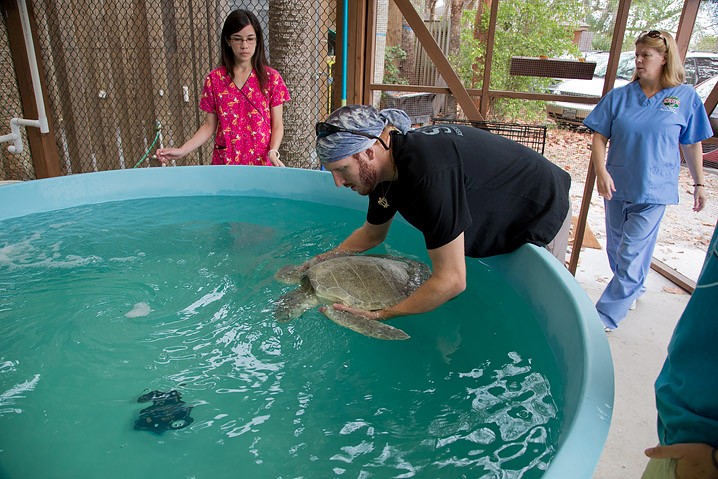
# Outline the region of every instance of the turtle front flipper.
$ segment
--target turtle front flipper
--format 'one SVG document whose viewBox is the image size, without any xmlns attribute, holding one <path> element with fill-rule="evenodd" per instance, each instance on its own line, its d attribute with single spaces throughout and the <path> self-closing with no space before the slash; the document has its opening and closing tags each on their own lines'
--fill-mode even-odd
<svg viewBox="0 0 718 479">
<path fill-rule="evenodd" d="M 366 336 L 387 340 L 404 340 L 410 337 L 407 333 L 400 329 L 391 326 L 383 322 L 366 318 L 343 311 L 336 310 L 331 306 L 327 306 L 323 311 L 326 316 L 339 325 L 347 328 Z"/>
<path fill-rule="evenodd" d="M 308 279 L 303 278 L 299 287 L 283 295 L 275 304 L 274 316 L 276 321 L 285 322 L 298 317 L 302 315 L 305 311 L 318 305 L 319 303 Z"/>
</svg>

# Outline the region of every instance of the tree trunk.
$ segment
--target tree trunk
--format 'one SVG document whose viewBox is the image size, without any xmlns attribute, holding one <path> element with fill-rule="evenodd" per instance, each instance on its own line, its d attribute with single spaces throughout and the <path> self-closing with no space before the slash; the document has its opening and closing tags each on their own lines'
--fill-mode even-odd
<svg viewBox="0 0 718 479">
<path fill-rule="evenodd" d="M 416 56 L 415 47 L 416 38 L 412 28 L 408 24 L 405 19 L 402 18 L 403 25 L 402 32 L 402 39 L 401 44 L 402 48 L 406 54 L 406 58 L 400 62 L 400 66 L 401 76 L 406 79 L 407 79 L 410 84 L 416 84 L 415 75 Z"/>
<path fill-rule="evenodd" d="M 394 1 L 390 1 L 388 7 L 388 18 L 386 47 L 400 46 L 401 44 L 402 27 L 403 17 L 400 10 Z"/>
<path fill-rule="evenodd" d="M 316 3 L 306 0 L 269 0 L 269 46 L 273 68 L 277 69 L 282 76 L 290 92 L 291 101 L 284 105 L 284 137 L 280 150 L 282 159 L 287 166 L 298 167 L 317 167 L 314 150 L 314 126 L 310 120 L 321 117 L 321 110 L 324 104 L 321 100 L 324 88 L 320 86 L 319 75 L 314 74 L 327 68 L 326 62 L 327 58 L 326 44 L 316 40 L 327 38 L 328 25 L 321 21 L 320 12 Z M 328 10 L 329 6 L 325 4 L 323 10 Z"/>
<path fill-rule="evenodd" d="M 449 57 L 458 55 L 460 48 L 461 18 L 464 2 L 464 0 L 451 0 L 450 7 L 450 27 L 449 50 Z M 449 117 L 454 118 L 456 117 L 457 109 L 457 103 L 454 96 L 450 95 L 447 100 L 446 112 Z"/>
</svg>

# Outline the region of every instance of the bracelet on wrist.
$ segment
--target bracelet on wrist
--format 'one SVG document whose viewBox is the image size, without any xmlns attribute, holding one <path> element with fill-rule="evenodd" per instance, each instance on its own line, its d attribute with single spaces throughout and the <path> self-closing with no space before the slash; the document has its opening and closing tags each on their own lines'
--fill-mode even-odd
<svg viewBox="0 0 718 479">
<path fill-rule="evenodd" d="M 705 187 L 705 185 L 703 184 L 697 183 L 692 185 L 695 187 Z"/>
<path fill-rule="evenodd" d="M 274 152 L 276 153 L 278 159 L 280 158 L 280 154 L 278 150 L 274 149 L 270 149 L 268 152 L 268 154 Z"/>
</svg>

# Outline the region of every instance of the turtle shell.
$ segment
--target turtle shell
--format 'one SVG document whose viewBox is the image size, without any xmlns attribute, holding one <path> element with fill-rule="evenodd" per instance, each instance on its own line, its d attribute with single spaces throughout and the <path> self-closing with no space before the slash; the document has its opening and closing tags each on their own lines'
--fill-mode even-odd
<svg viewBox="0 0 718 479">
<path fill-rule="evenodd" d="M 426 277 L 425 265 L 412 260 L 405 259 L 397 260 L 384 257 L 377 257 L 364 255 L 333 258 L 319 263 L 306 270 L 306 274 L 316 295 L 324 302 L 339 303 L 366 310 L 377 310 L 393 306 L 401 301 L 417 288 Z"/>
</svg>

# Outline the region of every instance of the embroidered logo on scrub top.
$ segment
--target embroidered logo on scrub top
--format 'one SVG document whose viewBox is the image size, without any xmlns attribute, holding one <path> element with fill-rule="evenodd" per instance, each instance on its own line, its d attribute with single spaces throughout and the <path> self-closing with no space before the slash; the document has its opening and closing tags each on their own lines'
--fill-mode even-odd
<svg viewBox="0 0 718 479">
<path fill-rule="evenodd" d="M 680 101 L 678 97 L 668 96 L 663 100 L 662 105 L 660 109 L 662 111 L 673 112 L 671 113 L 677 114 L 678 109 L 680 105 Z"/>
</svg>

